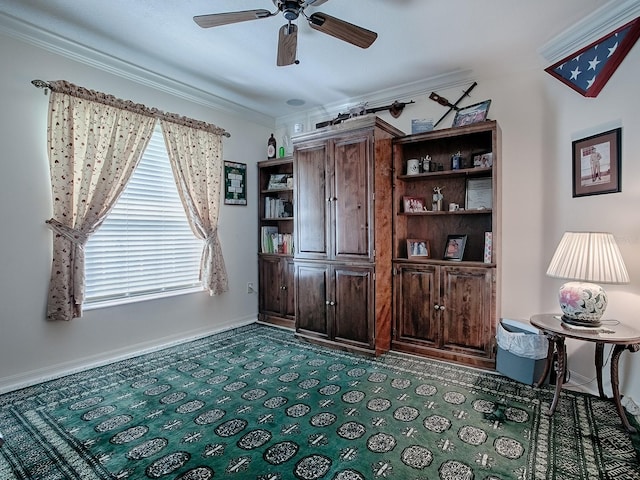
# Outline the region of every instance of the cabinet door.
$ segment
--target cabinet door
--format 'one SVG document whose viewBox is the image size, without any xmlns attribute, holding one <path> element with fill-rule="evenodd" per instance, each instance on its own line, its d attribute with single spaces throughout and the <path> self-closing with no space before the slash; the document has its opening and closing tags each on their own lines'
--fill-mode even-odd
<svg viewBox="0 0 640 480">
<path fill-rule="evenodd" d="M 333 267 L 333 283 L 334 297 L 329 306 L 334 309 L 334 340 L 349 343 L 365 348 L 372 348 L 374 344 L 373 285 L 373 268 L 365 267 L 342 266 L 338 265 Z"/>
<path fill-rule="evenodd" d="M 439 283 L 438 267 L 429 265 L 419 266 L 408 265 L 397 267 L 397 273 L 394 278 L 395 292 L 396 323 L 393 337 L 394 341 L 415 344 L 425 346 L 437 346 L 440 339 L 440 314 L 436 307 L 440 306 L 439 292 L 440 288 Z"/>
<path fill-rule="evenodd" d="M 279 257 L 263 256 L 259 258 L 259 308 L 261 313 L 268 315 L 280 315 L 282 311 L 282 296 L 284 292 L 282 288 L 283 284 L 282 277 L 281 259 Z"/>
<path fill-rule="evenodd" d="M 494 320 L 491 315 L 494 298 L 494 269 L 486 268 L 462 267 L 446 267 L 441 267 L 442 277 L 443 298 L 442 303 L 445 308 L 441 311 L 443 324 L 443 348 L 473 355 L 491 358 L 493 354 Z"/>
<path fill-rule="evenodd" d="M 330 309 L 327 303 L 329 298 L 328 291 L 330 279 L 329 274 L 331 267 L 327 264 L 295 262 L 296 302 L 296 330 L 303 333 L 326 338 L 331 336 L 329 316 Z"/>
<path fill-rule="evenodd" d="M 333 172 L 333 195 L 331 204 L 334 221 L 334 243 L 333 252 L 335 260 L 368 260 L 372 258 L 371 245 L 372 232 L 368 232 L 371 213 L 370 206 L 371 173 L 370 169 L 371 143 L 371 135 L 366 133 L 338 138 L 333 143 Z"/>
<path fill-rule="evenodd" d="M 298 220 L 296 224 L 296 258 L 303 258 L 326 259 L 329 255 L 328 210 L 327 206 L 330 199 L 330 192 L 328 186 L 327 157 L 328 153 L 326 142 L 297 146 L 295 155 L 296 189 L 295 215 Z"/>
</svg>

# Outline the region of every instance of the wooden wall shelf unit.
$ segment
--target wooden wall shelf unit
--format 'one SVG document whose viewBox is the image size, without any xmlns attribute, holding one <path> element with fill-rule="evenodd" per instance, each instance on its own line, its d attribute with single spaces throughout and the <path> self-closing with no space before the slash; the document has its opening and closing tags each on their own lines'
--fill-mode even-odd
<svg viewBox="0 0 640 480">
<path fill-rule="evenodd" d="M 393 254 L 394 311 L 392 349 L 488 368 L 495 368 L 495 331 L 499 319 L 500 245 L 500 170 L 501 160 L 499 127 L 495 121 L 487 121 L 463 127 L 445 129 L 393 139 L 394 172 L 393 227 Z M 468 179 L 484 179 L 483 184 L 491 189 L 483 192 L 483 199 L 487 197 L 491 200 L 490 208 L 466 209 Z M 461 261 L 443 260 L 448 235 L 466 235 L 466 244 Z M 407 160 L 427 157 L 441 165 L 443 170 L 406 175 Z M 430 243 L 430 258 L 408 258 L 406 239 L 424 239 Z M 424 198 L 427 211 L 404 212 L 403 197 Z M 473 168 L 473 157 L 486 153 L 492 153 L 492 166 Z M 432 211 L 432 197 L 435 187 L 440 187 L 444 197 L 441 211 Z M 492 232 L 491 257 L 485 260 L 485 232 Z M 465 168 L 452 169 L 451 157 L 459 151 Z M 449 203 L 458 204 L 461 210 L 449 211 Z"/>
<path fill-rule="evenodd" d="M 294 286 L 293 251 L 295 251 L 293 205 L 294 198 L 293 177 L 293 157 L 286 157 L 258 162 L 258 244 L 259 320 L 268 323 L 293 329 L 295 328 Z M 280 179 L 284 181 L 276 184 L 272 181 Z M 286 178 L 292 179 L 287 183 Z"/>
<path fill-rule="evenodd" d="M 296 247 L 294 258 L 296 290 L 296 335 L 307 340 L 340 348 L 375 354 L 389 350 L 391 331 L 392 139 L 404 134 L 372 114 L 347 120 L 339 125 L 326 127 L 294 137 L 295 200 L 294 204 Z"/>
</svg>

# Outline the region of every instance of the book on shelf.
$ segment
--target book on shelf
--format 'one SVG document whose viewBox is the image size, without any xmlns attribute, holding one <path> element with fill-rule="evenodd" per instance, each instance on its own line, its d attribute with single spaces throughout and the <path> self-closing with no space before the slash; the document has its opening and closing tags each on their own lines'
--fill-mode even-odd
<svg viewBox="0 0 640 480">
<path fill-rule="evenodd" d="M 492 263 L 493 249 L 493 239 L 492 232 L 485 232 L 484 255 L 483 259 L 484 263 Z"/>
<path fill-rule="evenodd" d="M 266 218 L 290 218 L 292 215 L 292 211 L 293 211 L 291 202 L 275 197 L 265 197 L 264 206 L 265 211 L 263 216 Z"/>
<path fill-rule="evenodd" d="M 278 234 L 278 227 L 274 226 L 261 226 L 261 253 L 272 253 L 273 246 L 272 245 L 272 236 Z"/>
<path fill-rule="evenodd" d="M 289 233 L 278 233 L 278 227 L 272 226 L 263 226 L 261 229 L 261 253 L 284 254 L 293 254 L 293 235 Z"/>
</svg>

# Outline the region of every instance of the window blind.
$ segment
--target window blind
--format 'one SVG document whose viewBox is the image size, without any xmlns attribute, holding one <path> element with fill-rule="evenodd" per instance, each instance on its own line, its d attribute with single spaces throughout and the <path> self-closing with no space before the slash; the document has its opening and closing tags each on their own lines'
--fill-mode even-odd
<svg viewBox="0 0 640 480">
<path fill-rule="evenodd" d="M 157 125 L 147 148 L 123 193 L 97 232 L 87 241 L 85 266 L 86 272 L 85 304 L 89 306 L 101 302 L 124 303 L 136 298 L 166 296 L 180 290 L 200 287 L 199 272 L 203 241 L 196 238 L 191 230 L 178 194 L 160 126 Z"/>
</svg>

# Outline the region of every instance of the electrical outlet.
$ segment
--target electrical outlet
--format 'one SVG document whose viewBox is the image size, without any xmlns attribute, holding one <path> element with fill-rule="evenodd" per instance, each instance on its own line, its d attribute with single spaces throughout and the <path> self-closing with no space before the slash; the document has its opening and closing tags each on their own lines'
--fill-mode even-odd
<svg viewBox="0 0 640 480">
<path fill-rule="evenodd" d="M 255 292 L 254 283 L 252 282 L 248 282 L 247 285 L 247 294 L 252 294 L 257 292 Z"/>
</svg>

